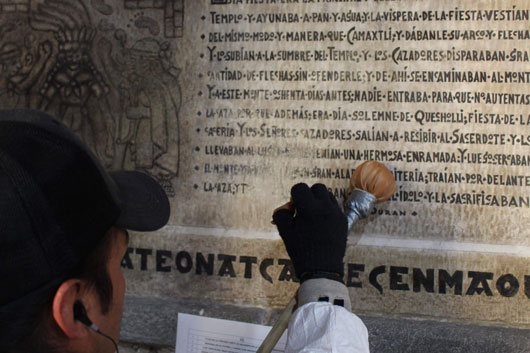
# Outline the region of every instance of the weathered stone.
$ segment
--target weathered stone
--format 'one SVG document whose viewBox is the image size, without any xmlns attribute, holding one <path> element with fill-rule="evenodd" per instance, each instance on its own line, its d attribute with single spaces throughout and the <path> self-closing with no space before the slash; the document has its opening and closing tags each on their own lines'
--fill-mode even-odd
<svg viewBox="0 0 530 353">
<path fill-rule="evenodd" d="M 368 328 L 371 353 L 392 353 L 396 352 L 419 353 L 495 353 L 503 351 L 514 353 L 527 353 L 530 346 L 530 330 L 433 321 L 424 319 L 400 318 L 384 316 L 359 315 Z M 178 300 L 150 297 L 127 296 L 121 335 L 122 342 L 127 342 L 126 346 L 130 353 L 136 352 L 140 353 L 149 352 L 165 353 L 174 350 L 176 340 L 177 312 L 267 325 L 272 325 L 280 310 L 274 310 L 199 300 Z M 143 347 L 137 352 L 134 347 Z M 148 345 L 157 345 L 154 348 Z"/>
</svg>

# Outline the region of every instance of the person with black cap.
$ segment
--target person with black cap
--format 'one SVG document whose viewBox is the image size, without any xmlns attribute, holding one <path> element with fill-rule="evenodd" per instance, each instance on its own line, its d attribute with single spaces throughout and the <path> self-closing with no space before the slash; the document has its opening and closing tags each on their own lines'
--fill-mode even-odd
<svg viewBox="0 0 530 353">
<path fill-rule="evenodd" d="M 127 248 L 128 230 L 153 231 L 166 225 L 170 214 L 168 198 L 159 184 L 148 175 L 135 171 L 107 172 L 85 145 L 70 130 L 47 114 L 33 110 L 9 110 L 0 112 L 0 274 L 3 283 L 0 293 L 0 353 L 35 352 L 94 352 L 103 353 L 116 351 L 124 300 L 125 284 L 121 268 L 121 261 Z M 332 194 L 320 183 L 310 188 L 305 184 L 297 184 L 291 189 L 292 201 L 274 211 L 273 217 L 301 283 L 298 298 L 298 308 L 290 322 L 287 352 L 368 352 L 368 337 L 366 328 L 360 319 L 349 311 L 351 307 L 348 291 L 342 282 L 344 272 L 342 260 L 345 252 L 347 233 L 346 219 Z"/>
<path fill-rule="evenodd" d="M 167 223 L 170 213 L 169 200 L 160 185 L 148 175 L 135 171 L 107 172 L 85 145 L 70 130 L 47 114 L 33 110 L 0 110 L 0 275 L 2 285 L 0 292 L 0 352 L 112 352 L 117 349 L 125 288 L 121 265 L 121 261 L 127 248 L 128 230 L 143 231 L 157 230 Z"/>
</svg>

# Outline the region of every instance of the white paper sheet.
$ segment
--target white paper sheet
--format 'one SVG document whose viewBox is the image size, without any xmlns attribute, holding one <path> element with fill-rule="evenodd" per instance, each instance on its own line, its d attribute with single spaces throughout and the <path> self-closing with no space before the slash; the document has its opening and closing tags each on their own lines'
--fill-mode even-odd
<svg viewBox="0 0 530 353">
<path fill-rule="evenodd" d="M 267 326 L 205 317 L 179 313 L 178 319 L 176 349 L 176 353 L 245 353 L 256 352 L 259 346 L 268 333 L 271 327 Z M 287 334 L 285 332 L 272 352 L 275 353 L 283 353 L 285 348 Z"/>
</svg>

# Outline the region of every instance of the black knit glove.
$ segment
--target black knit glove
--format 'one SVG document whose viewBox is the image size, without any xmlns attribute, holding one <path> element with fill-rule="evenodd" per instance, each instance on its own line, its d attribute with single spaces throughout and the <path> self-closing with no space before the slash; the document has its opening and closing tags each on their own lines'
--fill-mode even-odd
<svg viewBox="0 0 530 353">
<path fill-rule="evenodd" d="M 293 209 L 286 206 L 277 210 L 273 215 L 273 220 L 276 225 L 295 268 L 296 276 L 302 281 L 314 278 L 327 278 L 341 282 L 344 275 L 343 259 L 345 252 L 347 233 L 347 220 L 334 197 L 323 184 L 315 184 L 310 188 L 303 182 L 292 187 L 291 192 Z"/>
</svg>

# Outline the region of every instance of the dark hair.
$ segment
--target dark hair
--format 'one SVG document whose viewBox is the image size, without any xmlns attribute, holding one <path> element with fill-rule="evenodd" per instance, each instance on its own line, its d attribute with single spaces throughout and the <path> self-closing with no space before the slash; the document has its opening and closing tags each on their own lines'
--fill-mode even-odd
<svg viewBox="0 0 530 353">
<path fill-rule="evenodd" d="M 52 318 L 52 307 L 54 298 L 60 283 L 42 295 L 38 301 L 29 304 L 34 308 L 33 313 L 30 317 L 26 317 L 12 324 L 18 326 L 16 331 L 20 333 L 20 338 L 17 342 L 6 347 L 0 341 L 0 353 L 11 353 L 34 352 L 44 353 L 59 352 L 66 352 L 61 347 L 64 336 Z M 112 282 L 107 269 L 107 264 L 117 238 L 115 228 L 110 228 L 96 246 L 64 280 L 75 278 L 83 281 L 89 290 L 93 290 L 97 293 L 100 304 L 102 314 L 107 314 L 112 304 L 113 290 Z"/>
</svg>

